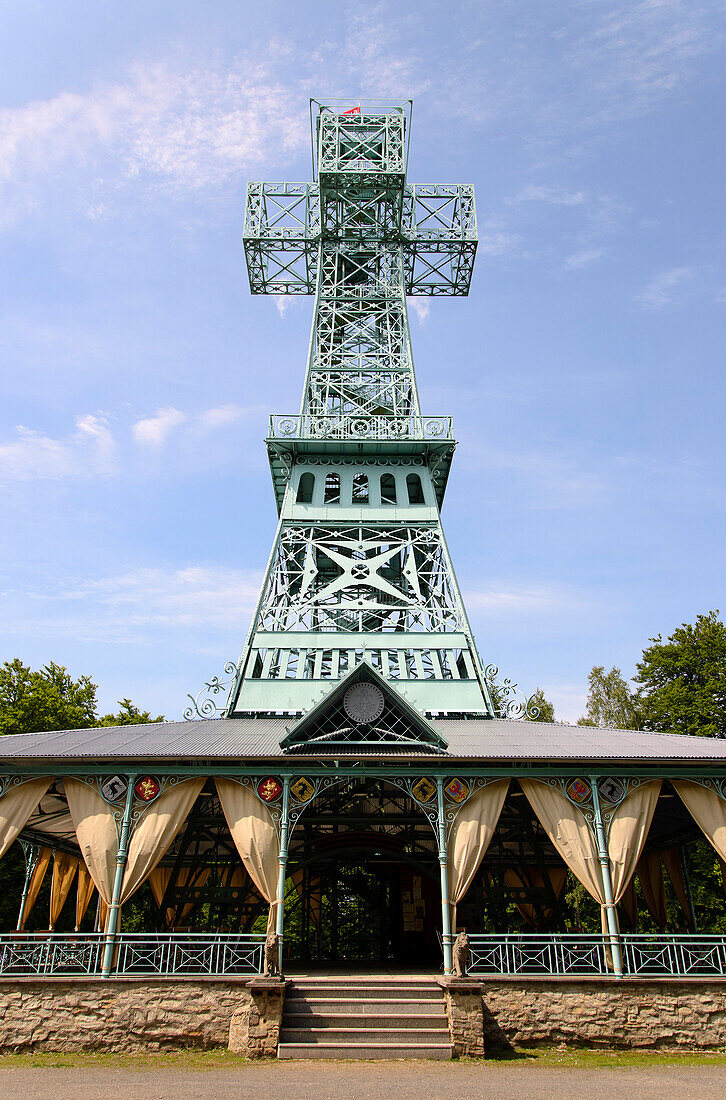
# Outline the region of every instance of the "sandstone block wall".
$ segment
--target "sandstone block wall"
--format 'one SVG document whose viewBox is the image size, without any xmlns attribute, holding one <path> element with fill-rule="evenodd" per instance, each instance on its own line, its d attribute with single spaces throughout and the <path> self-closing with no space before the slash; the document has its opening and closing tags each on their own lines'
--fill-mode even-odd
<svg viewBox="0 0 726 1100">
<path fill-rule="evenodd" d="M 551 980 L 519 980 L 511 982 L 489 980 L 482 982 L 484 1043 L 489 1052 L 508 1046 L 545 1046 L 558 1045 L 631 1049 L 724 1049 L 726 1045 L 726 982 L 715 980 L 651 980 L 593 981 L 565 979 Z"/>
<path fill-rule="evenodd" d="M 263 980 L 205 979 L 0 979 L 0 1051 L 94 1051 L 135 1052 L 168 1049 L 227 1047 L 254 1057 L 276 1053 L 285 989 Z M 442 981 L 455 1053 L 478 1056 L 515 1046 L 550 1046 L 557 1045 L 630 1049 L 726 1049 L 726 980 L 642 980 L 522 979 L 488 979 L 459 986 Z"/>
<path fill-rule="evenodd" d="M 244 1054 L 250 1057 L 275 1056 L 278 1048 L 284 998 L 285 982 L 267 981 L 265 978 L 250 982 L 250 1004 L 244 1007 L 233 1015 L 230 1025 L 228 1046 L 230 1051 Z"/>
<path fill-rule="evenodd" d="M 259 1008 L 245 983 L 226 980 L 143 980 L 45 979 L 0 980 L 0 1052 L 39 1050 L 71 1052 L 101 1050 L 119 1052 L 131 1052 L 227 1046 L 232 1016 L 245 1011 L 259 1017 Z"/>
<path fill-rule="evenodd" d="M 483 1023 L 483 1003 L 479 983 L 445 978 L 439 982 L 443 989 L 452 1045 L 456 1056 L 484 1056 L 486 1052 Z"/>
</svg>

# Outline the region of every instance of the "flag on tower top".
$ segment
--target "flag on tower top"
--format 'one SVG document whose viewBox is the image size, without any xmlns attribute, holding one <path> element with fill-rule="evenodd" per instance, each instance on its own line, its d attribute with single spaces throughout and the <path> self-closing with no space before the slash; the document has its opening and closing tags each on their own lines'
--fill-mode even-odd
<svg viewBox="0 0 726 1100">
<path fill-rule="evenodd" d="M 344 115 L 361 115 L 361 106 L 357 106 L 343 112 Z"/>
</svg>

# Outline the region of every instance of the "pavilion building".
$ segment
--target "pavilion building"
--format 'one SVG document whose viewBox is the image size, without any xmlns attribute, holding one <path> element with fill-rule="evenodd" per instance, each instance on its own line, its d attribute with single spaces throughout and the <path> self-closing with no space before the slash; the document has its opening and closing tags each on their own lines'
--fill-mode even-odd
<svg viewBox="0 0 726 1100">
<path fill-rule="evenodd" d="M 455 445 L 450 417 L 421 413 L 411 350 L 407 297 L 468 294 L 477 244 L 474 192 L 470 185 L 413 185 L 406 180 L 411 105 L 312 103 L 315 180 L 298 184 L 249 184 L 243 240 L 252 293 L 314 295 L 312 331 L 300 412 L 273 415 L 266 441 L 279 520 L 267 569 L 242 656 L 192 700 L 186 721 L 0 738 L 0 855 L 18 838 L 27 851 L 27 872 L 16 932 L 1 935 L 0 974 L 245 974 L 261 969 L 265 922 L 281 939 L 284 966 L 319 962 L 452 969 L 452 940 L 462 926 L 470 933 L 472 974 L 726 974 L 726 940 L 697 934 L 684 851 L 703 834 L 726 860 L 726 740 L 520 721 L 528 706 L 495 686 L 495 670 L 480 660 L 442 528 L 441 511 Z M 570 871 L 602 909 L 602 932 L 580 934 L 564 925 L 563 896 Z M 146 882 L 154 893 L 156 920 L 143 933 L 123 931 L 122 908 Z M 52 873 L 48 934 L 24 934 L 45 874 Z M 681 906 L 681 937 L 666 934 L 665 874 Z M 634 875 L 660 936 L 638 934 Z"/>
</svg>

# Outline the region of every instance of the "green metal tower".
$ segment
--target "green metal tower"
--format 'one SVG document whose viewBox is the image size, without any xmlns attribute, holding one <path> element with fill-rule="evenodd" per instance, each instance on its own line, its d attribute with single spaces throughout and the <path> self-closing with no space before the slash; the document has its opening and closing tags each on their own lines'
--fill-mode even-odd
<svg viewBox="0 0 726 1100">
<path fill-rule="evenodd" d="M 267 445 L 280 522 L 244 651 L 237 666 L 225 713 L 229 716 L 306 712 L 339 680 L 364 659 L 423 714 L 491 716 L 495 714 L 444 537 L 440 516 L 454 445 L 450 417 L 421 415 L 414 370 L 406 298 L 413 295 L 467 295 L 477 244 L 473 186 L 464 185 L 411 186 L 405 179 L 412 104 L 344 106 L 311 102 L 315 182 L 295 184 L 250 183 L 247 190 L 244 244 L 252 294 L 314 294 L 314 313 L 301 413 L 272 415 Z"/>
</svg>

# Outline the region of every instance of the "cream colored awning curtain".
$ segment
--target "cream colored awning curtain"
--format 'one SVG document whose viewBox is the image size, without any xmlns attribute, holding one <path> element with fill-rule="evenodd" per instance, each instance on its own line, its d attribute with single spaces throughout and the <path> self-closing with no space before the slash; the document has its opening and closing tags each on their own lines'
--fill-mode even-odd
<svg viewBox="0 0 726 1100">
<path fill-rule="evenodd" d="M 506 885 L 513 888 L 526 890 L 530 882 L 534 887 L 544 890 L 546 880 L 550 884 L 556 900 L 560 898 L 566 884 L 567 868 L 558 866 L 541 868 L 536 865 L 528 865 L 522 868 L 505 868 L 504 873 L 504 880 Z M 514 903 L 528 925 L 536 928 L 539 914 L 536 905 L 526 901 L 515 901 Z M 541 916 L 545 921 L 551 919 L 554 910 L 548 906 L 541 909 Z"/>
<path fill-rule="evenodd" d="M 641 784 L 630 791 L 614 812 L 611 822 L 608 838 L 608 852 L 610 864 L 614 903 L 618 903 L 632 876 L 643 851 L 662 785 L 661 780 Z"/>
<path fill-rule="evenodd" d="M 171 879 L 173 867 L 156 867 L 149 876 L 149 882 L 157 905 L 161 908 L 166 890 Z M 204 885 L 209 877 L 210 867 L 195 868 L 191 867 L 181 867 L 178 872 L 177 883 L 178 887 L 200 887 Z M 173 921 L 176 911 L 175 906 L 168 906 L 164 914 L 164 921 L 167 926 Z M 182 922 L 192 911 L 195 903 L 191 902 L 183 905 L 179 918 Z"/>
<path fill-rule="evenodd" d="M 687 780 L 673 780 L 673 786 L 693 818 L 722 859 L 726 860 L 726 802 L 716 791 Z"/>
<path fill-rule="evenodd" d="M 234 842 L 246 870 L 262 896 L 271 905 L 268 920 L 268 932 L 274 930 L 278 873 L 279 869 L 279 840 L 271 816 L 252 789 L 234 780 L 220 777 L 215 780 L 223 811 Z"/>
<path fill-rule="evenodd" d="M 97 890 L 106 905 L 111 904 L 118 848 L 117 826 L 110 807 L 97 790 L 77 779 L 65 778 L 64 785 L 67 799 L 82 856 Z"/>
<path fill-rule="evenodd" d="M 171 879 L 172 867 L 157 867 L 149 874 L 149 884 L 157 906 L 161 908 L 165 892 Z"/>
<path fill-rule="evenodd" d="M 24 929 L 27 920 L 35 904 L 53 855 L 51 848 L 40 848 L 30 879 L 26 903 L 20 929 Z"/>
<path fill-rule="evenodd" d="M 448 885 L 452 931 L 456 932 L 456 906 L 466 893 L 480 865 L 495 830 L 509 786 L 509 779 L 502 779 L 486 785 L 475 792 L 456 815 L 447 840 L 448 866 Z"/>
<path fill-rule="evenodd" d="M 76 903 L 75 930 L 78 931 L 84 916 L 87 910 L 95 888 L 93 881 L 83 860 L 78 860 L 78 873 Z"/>
<path fill-rule="evenodd" d="M 120 897 L 122 903 L 130 898 L 141 885 L 169 848 L 204 786 L 204 777 L 182 781 L 175 785 L 167 787 L 145 811 L 132 832 L 127 862 Z"/>
<path fill-rule="evenodd" d="M 661 859 L 665 867 L 677 898 L 689 927 L 693 930 L 693 918 L 690 901 L 681 863 L 681 852 L 679 848 L 670 848 L 660 852 Z"/>
<path fill-rule="evenodd" d="M 79 859 L 68 853 L 58 850 L 54 854 L 53 869 L 50 898 L 50 917 L 49 930 L 53 930 L 70 892 L 73 881 L 78 868 Z"/>
<path fill-rule="evenodd" d="M 122 885 L 120 901 L 125 901 L 135 892 L 168 849 L 202 788 L 205 781 L 203 777 L 184 781 L 166 788 L 146 810 L 132 832 L 127 862 Z M 78 780 L 66 778 L 65 785 L 67 798 L 82 855 L 101 898 L 107 906 L 111 904 L 118 848 L 118 835 L 115 821 L 110 807 L 95 789 Z"/>
<path fill-rule="evenodd" d="M 637 874 L 649 914 L 660 931 L 664 930 L 667 922 L 667 903 L 662 861 L 660 852 L 651 852 L 641 856 L 636 868 Z"/>
<path fill-rule="evenodd" d="M 0 799 L 0 857 L 4 854 L 23 829 L 34 810 L 52 782 L 52 778 L 42 777 L 12 786 Z"/>
<path fill-rule="evenodd" d="M 520 779 L 520 785 L 552 842 L 570 869 L 602 908 L 603 931 L 607 931 L 605 916 L 606 901 L 595 836 L 584 816 L 561 791 L 538 780 Z M 652 820 L 662 781 L 643 784 L 630 792 L 613 814 L 608 839 L 608 851 L 613 891 L 613 901 L 616 905 L 626 889 L 642 851 Z"/>
<path fill-rule="evenodd" d="M 601 906 L 605 905 L 604 887 L 595 838 L 584 816 L 561 791 L 540 781 L 521 778 L 520 785 L 548 836 L 564 861 L 591 895 Z"/>
</svg>

